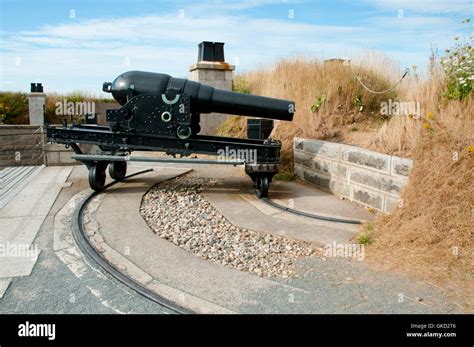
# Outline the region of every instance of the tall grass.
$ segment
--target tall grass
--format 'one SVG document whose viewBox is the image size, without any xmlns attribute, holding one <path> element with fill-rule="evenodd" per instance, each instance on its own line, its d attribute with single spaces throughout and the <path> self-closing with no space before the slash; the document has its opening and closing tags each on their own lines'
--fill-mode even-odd
<svg viewBox="0 0 474 347">
<path fill-rule="evenodd" d="M 446 92 L 448 78 L 434 55 L 430 58 L 431 66 L 426 75 L 421 76 L 413 72 L 388 94 L 371 94 L 361 87 L 356 78 L 360 74 L 363 82 L 373 90 L 383 90 L 393 86 L 403 73 L 397 65 L 382 57 L 369 53 L 367 57 L 357 59 L 349 64 L 329 63 L 303 58 L 281 61 L 273 67 L 253 71 L 239 76 L 239 85 L 243 85 L 253 94 L 295 100 L 297 109 L 293 122 L 280 122 L 271 136 L 283 141 L 282 161 L 284 169 L 291 170 L 292 156 L 292 141 L 295 136 L 350 143 L 378 151 L 413 158 L 414 165 L 407 185 L 402 193 L 402 204 L 391 215 L 383 216 L 373 224 L 371 235 L 372 244 L 367 248 L 367 260 L 413 275 L 420 279 L 439 284 L 468 311 L 474 311 L 474 298 L 467 295 L 472 289 L 474 269 L 474 245 L 472 238 L 474 223 L 474 106 L 472 92 L 460 100 L 449 98 Z M 380 103 L 390 99 L 409 102 L 417 102 L 421 105 L 419 117 L 402 115 L 387 117 L 380 115 Z M 233 123 L 238 122 L 239 136 L 245 134 L 245 118 L 233 118 Z"/>
<path fill-rule="evenodd" d="M 296 110 L 293 122 L 278 121 L 272 136 L 282 141 L 282 164 L 284 168 L 291 170 L 292 156 L 292 142 L 294 136 L 339 141 L 349 140 L 352 144 L 358 142 L 352 138 L 355 129 L 365 131 L 373 131 L 379 127 L 381 120 L 379 115 L 380 103 L 389 98 L 395 99 L 398 94 L 395 90 L 383 95 L 370 93 L 359 83 L 357 76 L 367 85 L 376 90 L 385 90 L 390 88 L 395 81 L 391 76 L 400 76 L 397 66 L 386 63 L 386 57 L 371 54 L 370 58 L 348 63 L 332 62 L 327 62 L 301 57 L 294 59 L 282 59 L 274 66 L 249 72 L 238 76 L 236 80 L 238 86 L 243 86 L 253 94 L 292 100 L 296 102 Z M 245 119 L 240 119 L 239 129 L 243 129 L 234 135 L 245 136 Z M 225 129 L 232 128 L 236 125 L 224 124 Z M 376 68 L 367 64 L 367 60 L 371 62 Z M 235 118 L 230 121 L 235 123 Z M 352 139 L 347 139 L 350 134 Z"/>
</svg>

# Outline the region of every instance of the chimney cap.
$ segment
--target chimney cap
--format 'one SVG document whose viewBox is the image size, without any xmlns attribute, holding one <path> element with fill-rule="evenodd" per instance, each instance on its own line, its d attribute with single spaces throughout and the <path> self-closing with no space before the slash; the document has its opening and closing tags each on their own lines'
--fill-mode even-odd
<svg viewBox="0 0 474 347">
<path fill-rule="evenodd" d="M 224 51 L 224 42 L 219 42 L 203 41 L 198 44 L 199 49 L 198 54 L 198 62 L 206 61 L 217 62 L 225 62 Z"/>
<path fill-rule="evenodd" d="M 30 93 L 43 93 L 43 88 L 42 83 L 30 83 L 31 87 L 30 91 L 32 92 Z"/>
</svg>

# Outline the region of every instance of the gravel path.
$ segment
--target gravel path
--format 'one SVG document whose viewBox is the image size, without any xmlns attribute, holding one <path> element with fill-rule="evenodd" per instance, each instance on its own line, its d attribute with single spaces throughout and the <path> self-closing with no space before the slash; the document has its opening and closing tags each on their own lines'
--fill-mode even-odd
<svg viewBox="0 0 474 347">
<path fill-rule="evenodd" d="M 296 276 L 296 270 L 295 259 L 303 257 L 314 256 L 318 250 L 309 243 L 277 236 L 268 233 L 258 232 L 240 228 L 233 225 L 200 194 L 205 187 L 211 186 L 217 182 L 215 180 L 184 176 L 158 184 L 154 187 L 144 196 L 140 210 L 141 214 L 155 233 L 185 250 L 204 259 L 229 267 L 243 271 L 251 272 L 262 277 L 277 277 L 286 278 Z"/>
</svg>

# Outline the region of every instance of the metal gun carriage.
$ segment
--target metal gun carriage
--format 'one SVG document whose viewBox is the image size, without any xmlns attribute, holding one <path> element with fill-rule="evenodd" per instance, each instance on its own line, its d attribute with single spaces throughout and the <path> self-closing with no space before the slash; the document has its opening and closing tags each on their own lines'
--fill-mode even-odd
<svg viewBox="0 0 474 347">
<path fill-rule="evenodd" d="M 200 117 L 210 113 L 221 113 L 288 121 L 292 120 L 295 109 L 294 103 L 290 101 L 239 93 L 217 89 L 207 85 L 185 79 L 175 78 L 165 74 L 136 71 L 129 71 L 118 76 L 112 83 L 106 81 L 103 85 L 103 91 L 110 93 L 122 107 L 107 111 L 106 115 L 108 126 L 85 124 L 72 124 L 69 128 L 65 121 L 62 127 L 46 126 L 47 141 L 64 144 L 71 147 L 75 153 L 74 158 L 84 163 L 89 168 L 89 183 L 92 189 L 99 191 L 104 188 L 107 168 L 111 177 L 116 180 L 121 180 L 126 176 L 127 161 L 176 161 L 198 163 L 219 163 L 245 166 L 245 170 L 254 183 L 259 197 L 267 197 L 270 182 L 277 172 L 280 156 L 281 142 L 268 137 L 271 128 L 247 139 L 227 137 L 200 135 Z M 134 151 L 155 151 L 164 152 L 178 158 L 168 158 L 133 157 L 129 155 Z M 88 144 L 97 145 L 99 149 L 98 153 L 86 154 L 82 152 L 79 144 Z M 203 154 L 219 156 L 219 161 L 186 158 L 192 154 Z M 247 154 L 233 159 L 221 157 L 230 152 Z"/>
</svg>

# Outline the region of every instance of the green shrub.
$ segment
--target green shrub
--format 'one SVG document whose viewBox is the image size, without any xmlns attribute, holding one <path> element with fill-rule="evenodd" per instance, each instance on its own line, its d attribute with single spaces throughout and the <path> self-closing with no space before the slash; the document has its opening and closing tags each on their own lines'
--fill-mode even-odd
<svg viewBox="0 0 474 347">
<path fill-rule="evenodd" d="M 324 103 L 326 101 L 326 97 L 323 95 L 324 96 L 319 96 L 315 101 L 315 102 L 311 107 L 311 112 L 316 113 Z"/>
<path fill-rule="evenodd" d="M 372 235 L 374 230 L 374 224 L 371 222 L 369 222 L 365 224 L 366 231 L 362 233 L 358 236 L 358 240 L 360 244 L 367 245 L 371 244 L 373 241 Z"/>
<path fill-rule="evenodd" d="M 232 115 L 225 121 L 221 124 L 217 130 L 217 134 L 218 136 L 231 137 L 238 137 L 238 135 L 242 130 L 242 125 L 241 127 L 243 117 L 241 116 Z"/>
<path fill-rule="evenodd" d="M 272 178 L 275 180 L 289 182 L 287 181 L 292 181 L 296 178 L 295 177 L 293 172 L 289 170 L 281 169 L 279 173 L 278 173 Z"/>
<path fill-rule="evenodd" d="M 452 49 L 446 49 L 446 56 L 442 58 L 441 62 L 446 76 L 446 90 L 444 94 L 448 99 L 455 99 L 462 100 L 469 96 L 473 89 L 474 85 L 474 51 L 473 42 L 474 35 L 471 35 L 467 38 L 454 37 L 455 43 Z M 462 22 L 470 25 L 471 19 L 467 19 Z"/>
<path fill-rule="evenodd" d="M 29 118 L 28 99 L 26 94 L 18 92 L 0 92 L 0 124 L 29 124 Z"/>
<path fill-rule="evenodd" d="M 250 94 L 251 93 L 250 89 L 250 85 L 247 81 L 242 78 L 238 77 L 237 77 L 233 80 L 232 87 L 232 91 L 246 94 Z"/>
</svg>

